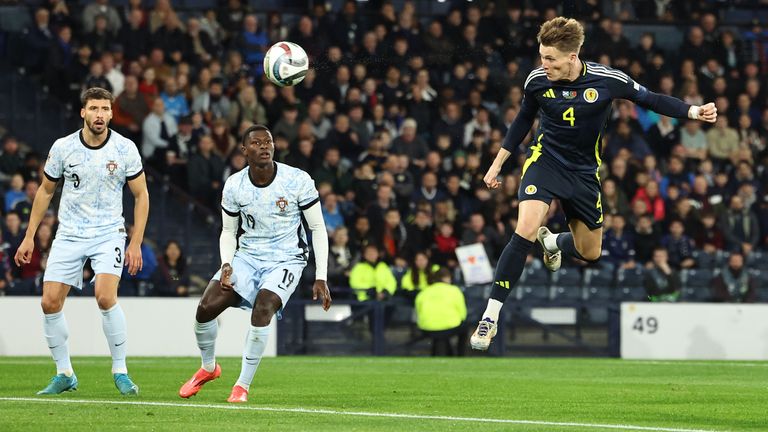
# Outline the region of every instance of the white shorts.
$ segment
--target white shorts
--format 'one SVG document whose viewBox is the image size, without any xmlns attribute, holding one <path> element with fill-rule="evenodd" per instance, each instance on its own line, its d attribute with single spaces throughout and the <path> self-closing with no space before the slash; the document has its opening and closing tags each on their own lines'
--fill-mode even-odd
<svg viewBox="0 0 768 432">
<path fill-rule="evenodd" d="M 233 278 L 234 290 L 243 298 L 240 308 L 253 308 L 259 290 L 265 289 L 276 294 L 282 300 L 281 311 L 285 306 L 295 289 L 299 284 L 303 270 L 306 265 L 306 261 L 301 260 L 282 262 L 268 262 L 255 259 L 247 255 L 236 252 L 231 264 L 233 269 Z M 213 276 L 212 280 L 220 281 L 221 269 Z M 277 318 L 281 317 L 280 310 Z"/>
<path fill-rule="evenodd" d="M 43 282 L 60 282 L 82 290 L 83 268 L 87 259 L 91 258 L 91 265 L 95 274 L 112 274 L 120 277 L 123 271 L 124 261 L 125 236 L 111 236 L 85 240 L 55 239 L 51 248 L 43 278 Z"/>
</svg>

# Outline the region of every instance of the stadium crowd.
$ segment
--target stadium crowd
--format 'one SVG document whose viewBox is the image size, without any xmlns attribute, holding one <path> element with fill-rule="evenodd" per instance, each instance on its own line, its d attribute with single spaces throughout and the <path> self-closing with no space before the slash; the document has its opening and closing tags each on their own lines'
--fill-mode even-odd
<svg viewBox="0 0 768 432">
<path fill-rule="evenodd" d="M 445 16 L 419 16 L 412 1 L 397 11 L 390 1 L 347 2 L 333 11 L 320 2 L 301 15 L 251 8 L 244 0 L 229 0 L 210 10 L 175 10 L 170 0 L 156 0 L 150 9 L 140 0 L 112 4 L 107 0 L 95 0 L 83 7 L 77 2 L 49 0 L 30 8 L 34 23 L 24 32 L 24 70 L 57 97 L 78 107 L 80 91 L 91 86 L 105 87 L 116 96 L 111 128 L 135 140 L 147 164 L 216 212 L 225 178 L 247 164 L 238 147 L 240 133 L 254 123 L 268 124 L 274 136 L 276 160 L 307 170 L 317 182 L 331 246 L 328 284 L 341 296 L 349 286 L 357 299 L 411 298 L 428 284 L 426 274 L 437 267 L 457 268 L 456 247 L 480 242 L 493 263 L 515 229 L 520 171 L 530 136 L 519 146 L 518 163 L 507 163 L 501 189 L 491 193 L 481 180 L 520 107 L 526 75 L 538 64 L 537 30 L 541 22 L 562 14 L 584 20 L 588 33 L 580 58 L 621 69 L 651 90 L 678 97 L 692 104 L 715 101 L 719 116 L 716 125 L 667 118 L 623 101 L 616 102 L 603 142 L 602 166 L 604 225 L 603 256 L 598 266 L 609 271 L 643 268 L 652 299 L 677 300 L 682 270 L 696 268 L 723 268 L 712 282 L 712 301 L 756 301 L 760 296 L 755 270 L 768 271 L 768 113 L 765 83 L 768 72 L 768 34 L 759 24 L 743 27 L 720 24 L 722 2 L 576 0 L 563 10 L 557 1 L 461 2 Z M 23 282 L 37 287 L 56 224 L 56 214 L 50 211 L 38 233 L 35 264 L 19 269 L 10 262 L 21 240 L 43 162 L 39 155 L 23 153 L 14 136 L 6 136 L 0 157 L 3 188 L 3 218 L 0 293 Z M 279 89 L 264 78 L 261 64 L 267 47 L 283 39 L 300 44 L 311 57 L 311 68 L 303 83 Z M 185 296 L 191 288 L 180 245 L 173 241 L 159 253 L 146 246 L 144 281 L 154 281 L 152 292 Z M 630 41 L 623 26 L 640 22 L 684 24 L 682 46 L 664 51 L 652 32 Z M 554 232 L 568 230 L 562 211 L 554 203 L 547 223 Z M 136 282 L 135 293 L 146 293 Z M 530 259 L 540 259 L 540 248 Z"/>
</svg>

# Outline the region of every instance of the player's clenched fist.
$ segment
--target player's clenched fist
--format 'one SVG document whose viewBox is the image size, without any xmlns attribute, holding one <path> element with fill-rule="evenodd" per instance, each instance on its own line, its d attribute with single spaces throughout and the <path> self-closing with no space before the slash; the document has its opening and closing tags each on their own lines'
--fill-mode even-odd
<svg viewBox="0 0 768 432">
<path fill-rule="evenodd" d="M 498 188 L 501 184 L 499 180 L 497 179 L 500 169 L 492 165 L 489 169 L 484 177 L 484 181 L 488 188 L 493 189 Z"/>
<path fill-rule="evenodd" d="M 17 250 L 14 260 L 17 266 L 21 267 L 22 265 L 30 263 L 32 253 L 34 249 L 34 240 L 25 237 Z"/>
</svg>

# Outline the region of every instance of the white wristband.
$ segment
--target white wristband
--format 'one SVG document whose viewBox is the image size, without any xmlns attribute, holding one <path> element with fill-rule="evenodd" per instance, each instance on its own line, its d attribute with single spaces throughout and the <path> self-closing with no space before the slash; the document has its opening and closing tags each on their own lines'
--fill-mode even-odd
<svg viewBox="0 0 768 432">
<path fill-rule="evenodd" d="M 700 111 L 700 107 L 698 106 L 691 106 L 688 113 L 689 118 L 694 120 L 698 120 Z"/>
</svg>

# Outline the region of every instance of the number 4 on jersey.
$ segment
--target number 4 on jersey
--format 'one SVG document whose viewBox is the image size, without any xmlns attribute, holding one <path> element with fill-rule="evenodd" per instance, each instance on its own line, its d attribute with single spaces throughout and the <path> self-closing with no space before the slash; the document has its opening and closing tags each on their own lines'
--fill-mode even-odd
<svg viewBox="0 0 768 432">
<path fill-rule="evenodd" d="M 562 117 L 564 121 L 569 122 L 571 127 L 573 127 L 575 123 L 575 118 L 574 109 L 575 108 L 571 107 L 566 110 L 563 113 Z"/>
</svg>

